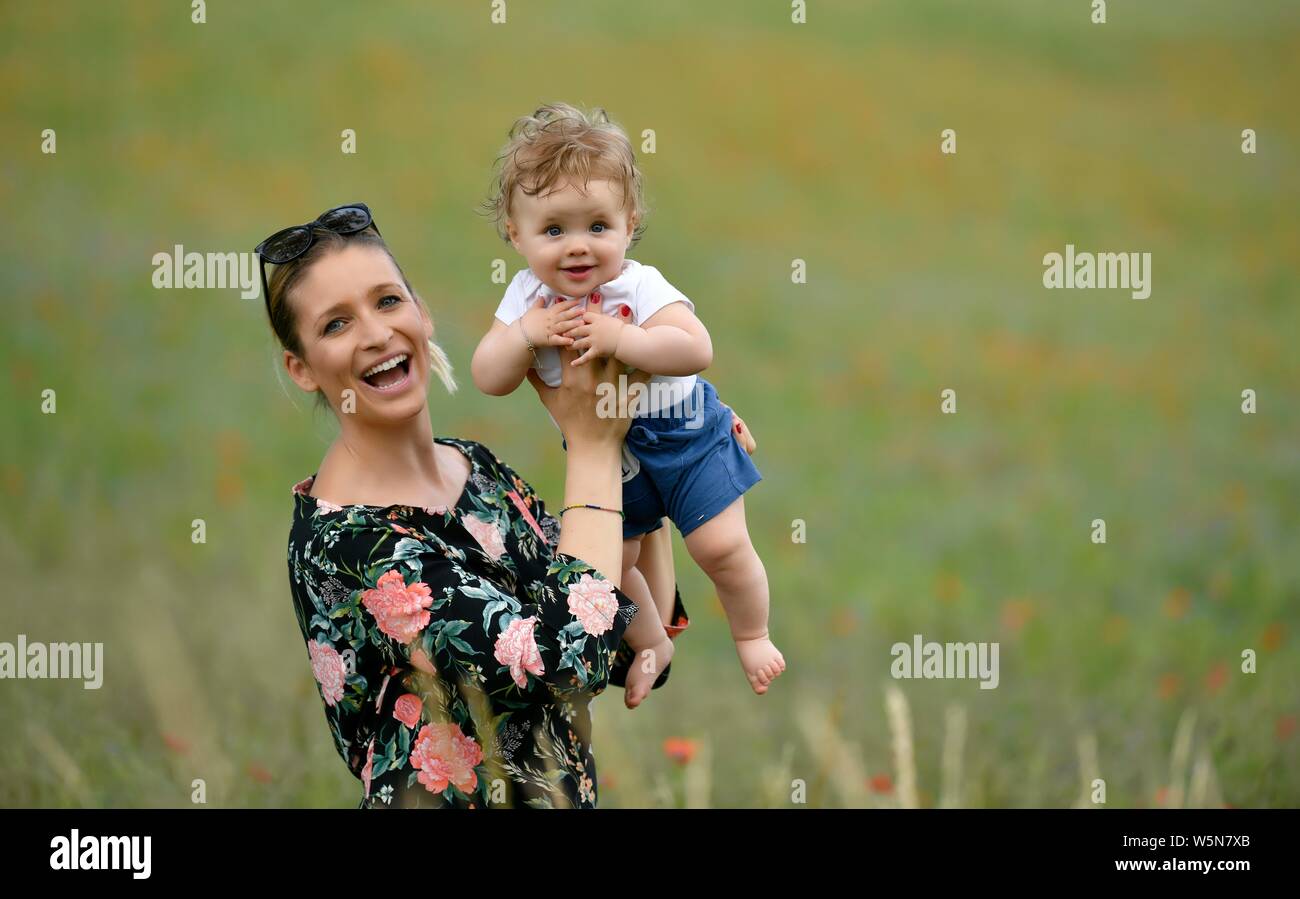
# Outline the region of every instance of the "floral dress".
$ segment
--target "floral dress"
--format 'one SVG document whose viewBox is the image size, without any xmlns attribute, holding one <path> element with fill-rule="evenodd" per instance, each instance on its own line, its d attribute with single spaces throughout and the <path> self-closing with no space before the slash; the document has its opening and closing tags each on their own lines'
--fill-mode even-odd
<svg viewBox="0 0 1300 899">
<path fill-rule="evenodd" d="M 638 609 L 634 602 L 585 561 L 556 551 L 560 527 L 533 489 L 481 443 L 436 437 L 467 455 L 472 470 L 455 508 L 336 506 L 309 494 L 315 474 L 293 487 L 295 509 L 287 551 L 293 604 L 336 748 L 365 790 L 359 807 L 596 807 L 597 791 L 589 704 L 616 675 L 621 683 L 632 655 L 621 637 Z M 672 636 L 689 624 L 678 594 Z"/>
</svg>

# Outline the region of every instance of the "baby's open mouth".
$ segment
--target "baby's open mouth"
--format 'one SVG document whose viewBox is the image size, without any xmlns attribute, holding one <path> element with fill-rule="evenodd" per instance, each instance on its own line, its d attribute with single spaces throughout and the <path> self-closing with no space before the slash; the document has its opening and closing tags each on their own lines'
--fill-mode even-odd
<svg viewBox="0 0 1300 899">
<path fill-rule="evenodd" d="M 584 275 L 591 270 L 594 266 L 582 266 L 580 267 L 573 267 L 563 270 L 572 276 L 580 276 Z"/>
<path fill-rule="evenodd" d="M 403 354 L 373 367 L 363 374 L 362 379 L 371 386 L 380 389 L 390 387 L 404 380 L 409 373 L 410 367 L 410 356 Z"/>
</svg>

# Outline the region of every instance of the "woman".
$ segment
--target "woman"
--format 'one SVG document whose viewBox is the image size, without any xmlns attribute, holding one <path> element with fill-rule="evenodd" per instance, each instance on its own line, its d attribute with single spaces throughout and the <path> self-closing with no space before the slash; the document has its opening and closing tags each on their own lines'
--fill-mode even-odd
<svg viewBox="0 0 1300 899">
<path fill-rule="evenodd" d="M 605 687 L 635 605 L 621 590 L 621 443 L 631 421 L 595 415 L 595 384 L 614 379 L 622 368 L 607 358 L 597 366 L 565 367 L 565 383 L 552 390 L 530 373 L 530 378 L 568 443 L 563 528 L 528 483 L 477 441 L 433 437 L 425 387 L 432 372 L 453 392 L 451 365 L 433 339 L 433 321 L 384 243 L 364 204 L 331 209 L 314 222 L 276 233 L 256 248 L 263 261 L 277 264 L 265 287 L 268 314 L 290 378 L 333 408 L 341 429 L 315 474 L 295 486 L 288 566 L 294 605 L 337 749 L 364 787 L 361 807 L 595 807 L 597 795 L 589 703 Z M 679 632 L 688 622 L 678 596 L 673 618 Z"/>
</svg>

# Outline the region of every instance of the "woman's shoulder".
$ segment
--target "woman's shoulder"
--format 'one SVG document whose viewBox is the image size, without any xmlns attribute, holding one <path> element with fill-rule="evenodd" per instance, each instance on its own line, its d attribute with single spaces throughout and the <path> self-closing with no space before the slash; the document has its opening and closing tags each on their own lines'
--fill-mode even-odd
<svg viewBox="0 0 1300 899">
<path fill-rule="evenodd" d="M 457 445 L 463 449 L 480 468 L 486 469 L 486 473 L 509 482 L 509 476 L 513 471 L 494 451 L 482 442 L 467 438 L 455 437 L 438 437 L 438 441 Z"/>
</svg>

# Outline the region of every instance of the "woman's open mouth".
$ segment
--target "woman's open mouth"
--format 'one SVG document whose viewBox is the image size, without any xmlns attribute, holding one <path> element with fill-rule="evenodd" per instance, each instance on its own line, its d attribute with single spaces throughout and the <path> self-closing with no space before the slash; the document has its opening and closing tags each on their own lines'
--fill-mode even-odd
<svg viewBox="0 0 1300 899">
<path fill-rule="evenodd" d="M 362 380 L 370 387 L 378 391 L 389 392 L 399 389 L 409 381 L 411 360 L 408 354 L 401 354 L 373 367 L 362 375 Z"/>
</svg>

